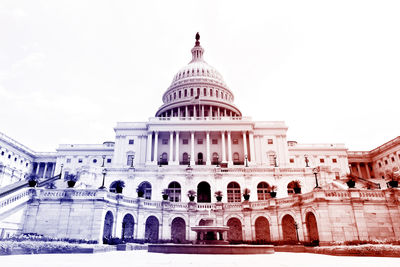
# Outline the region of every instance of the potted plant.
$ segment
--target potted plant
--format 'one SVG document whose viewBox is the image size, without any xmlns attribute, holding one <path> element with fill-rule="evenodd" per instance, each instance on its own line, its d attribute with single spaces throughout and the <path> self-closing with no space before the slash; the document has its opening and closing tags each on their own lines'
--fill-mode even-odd
<svg viewBox="0 0 400 267">
<path fill-rule="evenodd" d="M 355 188 L 355 181 L 354 177 L 350 174 L 347 175 L 348 181 L 347 179 L 346 183 L 349 188 Z"/>
<path fill-rule="evenodd" d="M 190 201 L 193 202 L 197 194 L 196 195 L 196 191 L 192 190 L 189 190 L 187 194 L 189 198 Z"/>
<path fill-rule="evenodd" d="M 123 189 L 125 186 L 125 182 L 121 180 L 118 180 L 117 182 L 116 180 L 114 184 L 115 186 L 116 193 L 122 193 Z"/>
<path fill-rule="evenodd" d="M 271 197 L 274 198 L 276 197 L 277 191 L 276 193 L 277 186 L 273 185 L 270 187 L 270 192 L 269 192 Z"/>
<path fill-rule="evenodd" d="M 78 175 L 74 174 L 69 174 L 67 175 L 66 175 L 64 179 L 65 179 L 66 182 L 67 180 L 68 188 L 73 188 L 75 185 L 78 179 Z"/>
<path fill-rule="evenodd" d="M 35 174 L 31 174 L 27 176 L 28 183 L 29 187 L 35 187 L 37 184 L 38 180 L 38 176 Z"/>
<path fill-rule="evenodd" d="M 391 179 L 387 184 L 389 189 L 389 185 L 392 188 L 397 188 L 398 186 L 398 181 L 400 177 L 400 176 L 397 172 L 393 172 L 393 171 L 387 174 L 387 176 Z"/>
<path fill-rule="evenodd" d="M 214 194 L 217 200 L 217 202 L 221 202 L 222 200 L 223 195 L 222 191 L 219 190 L 214 193 Z"/>
<path fill-rule="evenodd" d="M 300 194 L 301 192 L 301 182 L 299 180 L 295 180 L 293 184 L 294 184 L 294 185 L 293 189 L 295 194 Z"/>
<path fill-rule="evenodd" d="M 144 191 L 142 187 L 138 187 L 136 190 L 137 193 L 139 198 L 142 198 L 144 195 Z"/>
<path fill-rule="evenodd" d="M 248 201 L 250 197 L 250 189 L 246 188 L 245 188 L 243 192 L 243 196 L 246 202 L 247 201 Z"/>
<path fill-rule="evenodd" d="M 169 196 L 169 189 L 163 189 L 162 192 L 162 196 L 163 200 L 168 200 Z"/>
</svg>

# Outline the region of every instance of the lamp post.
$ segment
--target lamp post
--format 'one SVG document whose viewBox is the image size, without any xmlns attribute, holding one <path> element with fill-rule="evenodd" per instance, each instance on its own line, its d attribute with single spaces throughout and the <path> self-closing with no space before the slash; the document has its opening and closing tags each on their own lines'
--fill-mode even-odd
<svg viewBox="0 0 400 267">
<path fill-rule="evenodd" d="M 315 188 L 322 188 L 320 187 L 319 186 L 317 176 L 317 175 L 319 172 L 319 167 L 317 168 L 313 168 L 313 172 L 315 176 L 315 181 L 316 185 Z"/>
<path fill-rule="evenodd" d="M 277 158 L 275 154 L 274 157 L 274 166 L 277 167 L 278 167 L 277 162 Z"/>
<path fill-rule="evenodd" d="M 309 165 L 308 162 L 309 164 L 308 155 L 307 154 L 304 155 L 306 166 L 307 167 L 309 167 Z"/>
<path fill-rule="evenodd" d="M 64 165 L 64 164 L 59 165 L 61 166 L 60 171 L 60 180 L 62 177 L 62 172 Z"/>
<path fill-rule="evenodd" d="M 107 172 L 106 168 L 103 168 L 102 172 L 103 176 L 102 186 L 98 189 L 105 189 L 104 182 L 105 184 L 105 177 Z"/>
<path fill-rule="evenodd" d="M 100 167 L 104 167 L 106 155 L 103 155 L 102 157 L 103 161 L 102 162 L 102 166 Z"/>
<path fill-rule="evenodd" d="M 248 157 L 246 153 L 245 156 L 245 167 L 248 167 Z"/>
<path fill-rule="evenodd" d="M 192 156 L 188 155 L 188 168 L 192 167 L 190 165 L 191 157 Z"/>
<path fill-rule="evenodd" d="M 131 155 L 131 168 L 134 168 L 134 161 L 135 155 L 133 155 L 135 154 Z"/>
</svg>

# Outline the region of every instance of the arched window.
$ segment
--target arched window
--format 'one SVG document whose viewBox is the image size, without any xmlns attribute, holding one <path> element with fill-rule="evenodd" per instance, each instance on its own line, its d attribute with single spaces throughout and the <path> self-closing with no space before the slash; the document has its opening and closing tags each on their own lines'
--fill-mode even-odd
<svg viewBox="0 0 400 267">
<path fill-rule="evenodd" d="M 189 164 L 188 153 L 184 152 L 182 156 L 182 164 L 187 165 L 185 164 Z"/>
<path fill-rule="evenodd" d="M 205 87 L 203 91 L 204 96 L 208 95 L 207 94 L 207 89 Z"/>
<path fill-rule="evenodd" d="M 164 152 L 165 153 L 162 153 L 160 161 L 160 165 L 168 165 L 168 154 Z"/>
<path fill-rule="evenodd" d="M 268 183 L 264 182 L 260 182 L 257 187 L 257 190 L 258 200 L 265 200 L 269 198 L 270 198 L 270 187 Z"/>
<path fill-rule="evenodd" d="M 185 89 L 184 92 L 184 97 L 187 97 L 187 89 Z"/>
<path fill-rule="evenodd" d="M 217 99 L 219 96 L 219 92 L 220 91 L 216 90 L 216 95 Z"/>
<path fill-rule="evenodd" d="M 172 202 L 180 202 L 181 200 L 181 187 L 179 183 L 177 182 L 171 182 L 168 187 L 169 196 L 169 200 Z"/>
<path fill-rule="evenodd" d="M 287 191 L 289 195 L 293 194 L 297 194 L 301 193 L 301 186 L 299 181 L 293 181 L 289 183 L 287 187 Z"/>
<path fill-rule="evenodd" d="M 235 182 L 232 182 L 228 184 L 227 189 L 227 198 L 228 202 L 241 202 L 241 192 L 239 184 Z"/>
<path fill-rule="evenodd" d="M 212 164 L 214 165 L 218 165 L 219 163 L 219 157 L 218 153 L 214 152 L 212 155 Z"/>
<path fill-rule="evenodd" d="M 236 165 L 240 165 L 241 164 L 239 160 L 239 153 L 235 152 L 233 155 L 233 164 Z"/>
<path fill-rule="evenodd" d="M 143 195 L 145 199 L 151 199 L 151 184 L 148 182 L 142 182 L 139 186 L 139 190 L 140 190 L 144 192 L 144 195 Z"/>
</svg>

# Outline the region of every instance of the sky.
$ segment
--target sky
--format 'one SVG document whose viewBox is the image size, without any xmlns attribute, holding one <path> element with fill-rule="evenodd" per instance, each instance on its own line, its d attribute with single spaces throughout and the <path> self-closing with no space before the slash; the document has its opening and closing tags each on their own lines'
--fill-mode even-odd
<svg viewBox="0 0 400 267">
<path fill-rule="evenodd" d="M 0 131 L 36 151 L 55 151 L 59 144 L 72 143 L 101 143 L 115 138 L 113 129 L 117 122 L 149 120 L 162 104 L 162 95 L 167 89 L 177 71 L 191 60 L 190 49 L 194 46 L 196 32 L 200 32 L 205 61 L 219 70 L 235 97 L 235 103 L 244 116 L 250 116 L 257 121 L 285 121 L 288 127 L 287 139 L 305 143 L 345 143 L 350 150 L 370 150 L 400 135 L 400 1 L 339 1 L 83 1 L 14 1 L 1 0 L 0 5 Z"/>
</svg>

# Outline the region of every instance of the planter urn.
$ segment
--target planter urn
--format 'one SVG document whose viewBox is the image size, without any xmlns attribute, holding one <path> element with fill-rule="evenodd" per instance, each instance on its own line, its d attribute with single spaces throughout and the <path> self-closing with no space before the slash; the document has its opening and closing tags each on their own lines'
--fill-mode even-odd
<svg viewBox="0 0 400 267">
<path fill-rule="evenodd" d="M 67 181 L 68 188 L 73 188 L 75 186 L 76 182 L 77 181 L 68 180 L 70 181 Z"/>
</svg>

